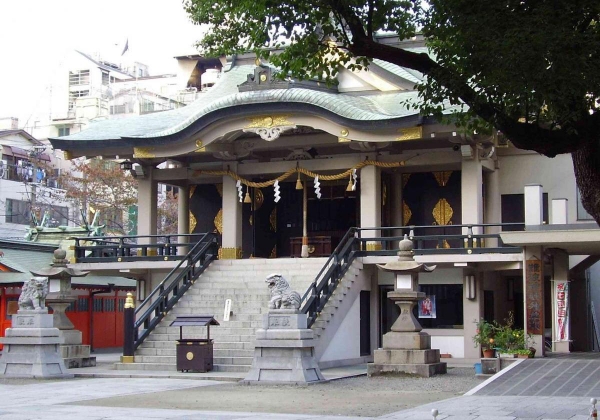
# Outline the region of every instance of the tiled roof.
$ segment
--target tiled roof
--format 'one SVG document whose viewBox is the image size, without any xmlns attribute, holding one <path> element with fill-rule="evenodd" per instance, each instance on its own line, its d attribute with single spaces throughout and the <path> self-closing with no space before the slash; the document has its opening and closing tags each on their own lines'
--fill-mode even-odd
<svg viewBox="0 0 600 420">
<path fill-rule="evenodd" d="M 50 140 L 59 149 L 63 144 L 73 148 L 73 141 L 136 139 L 167 137 L 178 133 L 190 126 L 201 118 L 215 112 L 238 106 L 257 104 L 298 104 L 307 105 L 335 114 L 344 119 L 365 123 L 390 120 L 419 115 L 418 111 L 407 107 L 405 103 L 413 103 L 418 100 L 417 91 L 402 91 L 361 94 L 354 93 L 348 94 L 311 89 L 304 87 L 293 87 L 286 89 L 273 89 L 239 92 L 238 86 L 247 80 L 247 75 L 254 73 L 255 65 L 238 65 L 225 72 L 215 85 L 193 103 L 183 108 L 124 119 L 112 119 L 91 124 L 88 129 L 72 135 Z M 406 69 L 377 60 L 377 65 L 397 75 L 415 83 L 420 80 L 416 72 L 408 72 Z"/>
</svg>

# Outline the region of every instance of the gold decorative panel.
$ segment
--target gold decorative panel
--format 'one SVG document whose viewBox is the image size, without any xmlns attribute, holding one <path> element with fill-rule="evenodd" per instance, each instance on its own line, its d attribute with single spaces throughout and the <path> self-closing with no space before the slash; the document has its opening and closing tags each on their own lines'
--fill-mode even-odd
<svg viewBox="0 0 600 420">
<path fill-rule="evenodd" d="M 271 229 L 275 232 L 277 232 L 277 207 L 274 207 L 270 215 L 269 221 L 270 219 L 270 225 Z"/>
<path fill-rule="evenodd" d="M 241 259 L 242 257 L 242 249 L 240 248 L 224 248 L 220 247 L 218 251 L 218 259 Z"/>
<path fill-rule="evenodd" d="M 190 199 L 193 195 L 196 189 L 196 185 L 192 185 L 190 188 L 189 193 L 189 197 Z"/>
<path fill-rule="evenodd" d="M 277 246 L 275 245 L 270 254 L 269 258 L 276 258 L 277 256 L 277 249 L 276 251 Z"/>
<path fill-rule="evenodd" d="M 197 221 L 195 217 L 191 211 L 189 213 L 189 225 L 190 233 L 193 233 L 197 223 Z"/>
<path fill-rule="evenodd" d="M 338 137 L 338 143 L 352 142 L 351 141 L 351 140 L 347 138 L 342 137 Z"/>
<path fill-rule="evenodd" d="M 63 156 L 65 160 L 71 160 L 73 159 L 73 155 L 71 151 L 66 150 L 64 151 L 63 152 Z"/>
<path fill-rule="evenodd" d="M 295 124 L 286 119 L 290 116 L 284 115 L 277 116 L 261 116 L 249 119 L 250 124 L 244 127 L 245 129 L 252 128 L 264 128 L 284 126 L 290 126 Z"/>
<path fill-rule="evenodd" d="M 403 225 L 408 225 L 412 216 L 412 212 L 408 205 L 407 205 L 405 201 L 403 201 L 403 219 L 402 221 Z"/>
<path fill-rule="evenodd" d="M 439 186 L 444 187 L 447 185 L 449 179 L 453 172 L 451 171 L 442 171 L 440 172 L 433 172 L 433 174 Z"/>
<path fill-rule="evenodd" d="M 403 173 L 402 176 L 402 188 L 404 189 L 406 186 L 410 178 L 411 174 L 409 173 Z"/>
<path fill-rule="evenodd" d="M 432 212 L 435 222 L 435 224 L 440 225 L 445 225 L 452 224 L 451 219 L 453 215 L 453 210 L 448 202 L 445 198 L 441 198 L 437 203 L 434 208 Z"/>
<path fill-rule="evenodd" d="M 223 232 L 223 210 L 221 207 L 218 212 L 214 219 L 214 224 L 216 229 L 219 234 L 222 234 Z"/>
<path fill-rule="evenodd" d="M 134 152 L 133 157 L 136 158 L 152 158 L 156 157 L 153 149 L 151 148 L 134 147 Z"/>
<path fill-rule="evenodd" d="M 223 196 L 223 184 L 215 184 L 215 186 L 220 197 L 222 198 Z"/>
<path fill-rule="evenodd" d="M 264 195 L 260 188 L 255 188 L 254 193 L 254 210 L 256 210 L 260 209 L 264 202 Z"/>
<path fill-rule="evenodd" d="M 395 138 L 398 141 L 402 141 L 409 140 L 418 139 L 422 138 L 422 129 L 421 125 L 416 127 L 404 128 L 398 130 L 399 136 Z"/>
</svg>

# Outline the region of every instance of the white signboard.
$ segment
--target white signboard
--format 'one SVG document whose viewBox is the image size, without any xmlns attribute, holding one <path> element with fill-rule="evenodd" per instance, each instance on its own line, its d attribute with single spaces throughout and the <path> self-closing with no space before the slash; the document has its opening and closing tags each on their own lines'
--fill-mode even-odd
<svg viewBox="0 0 600 420">
<path fill-rule="evenodd" d="M 569 341 L 570 337 L 569 320 L 569 290 L 567 281 L 556 281 L 554 284 L 555 310 L 555 325 L 556 325 L 554 341 L 558 342 L 563 341 Z"/>
<path fill-rule="evenodd" d="M 231 303 L 232 303 L 231 299 L 227 299 L 225 302 L 225 306 L 224 311 L 223 321 L 229 321 L 230 317 L 231 309 Z"/>
</svg>

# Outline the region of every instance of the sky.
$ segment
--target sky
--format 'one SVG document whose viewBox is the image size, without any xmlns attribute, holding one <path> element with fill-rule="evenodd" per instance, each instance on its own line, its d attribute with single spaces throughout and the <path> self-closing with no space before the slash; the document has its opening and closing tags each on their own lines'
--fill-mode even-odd
<svg viewBox="0 0 600 420">
<path fill-rule="evenodd" d="M 193 45 L 201 36 L 200 27 L 190 22 L 183 8 L 182 0 L 0 0 L 0 14 L 2 21 L 0 28 L 0 117 L 18 117 L 21 128 L 35 111 L 52 78 L 53 73 L 69 50 L 75 49 L 91 54 L 98 52 L 104 55 L 118 50 L 128 41 L 129 53 L 138 61 L 149 65 L 150 75 L 175 73 L 176 61 L 171 57 L 195 52 Z"/>
</svg>

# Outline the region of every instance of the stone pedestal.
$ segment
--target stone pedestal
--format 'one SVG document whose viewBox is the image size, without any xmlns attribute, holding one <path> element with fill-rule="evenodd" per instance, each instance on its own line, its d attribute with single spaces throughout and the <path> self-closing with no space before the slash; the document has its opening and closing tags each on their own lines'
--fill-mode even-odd
<svg viewBox="0 0 600 420">
<path fill-rule="evenodd" d="M 82 332 L 76 329 L 65 313 L 66 309 L 78 298 L 68 293 L 50 293 L 46 300 L 47 304 L 53 309 L 53 321 L 54 327 L 58 328 L 63 341 L 60 347 L 60 351 L 64 364 L 69 368 L 76 368 L 96 366 L 96 356 L 90 356 L 90 345 L 82 345 Z"/>
<path fill-rule="evenodd" d="M 249 384 L 302 384 L 319 382 L 324 380 L 314 356 L 314 348 L 313 331 L 307 328 L 307 314 L 301 314 L 294 310 L 280 309 L 271 311 L 263 318 L 263 329 L 258 329 L 255 345 L 255 353 L 252 367 L 243 382 Z"/>
<path fill-rule="evenodd" d="M 0 361 L 0 374 L 9 377 L 36 378 L 70 378 L 74 376 L 67 373 L 59 348 L 62 340 L 58 329 L 53 327 L 53 316 L 48 313 L 47 308 L 33 310 L 19 310 L 12 320 L 12 327 L 6 330 L 5 337 L 1 339 L 4 347 Z"/>
<path fill-rule="evenodd" d="M 388 293 L 388 297 L 396 302 L 401 309 L 401 313 L 389 332 L 383 336 L 383 348 L 374 351 L 374 363 L 368 364 L 367 371 L 368 376 L 387 374 L 406 374 L 424 377 L 430 377 L 436 374 L 445 374 L 447 370 L 446 363 L 440 362 L 440 353 L 438 349 L 431 349 L 431 338 L 428 334 L 421 331 L 422 328 L 413 314 L 412 309 L 417 302 L 424 297 L 424 293 L 411 291 L 395 291 Z"/>
</svg>

